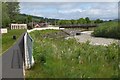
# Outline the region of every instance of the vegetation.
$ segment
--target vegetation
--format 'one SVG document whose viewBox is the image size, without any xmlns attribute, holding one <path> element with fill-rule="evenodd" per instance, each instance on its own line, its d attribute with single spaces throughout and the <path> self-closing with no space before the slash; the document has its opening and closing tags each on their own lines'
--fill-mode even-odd
<svg viewBox="0 0 120 80">
<path fill-rule="evenodd" d="M 34 49 L 33 53 L 35 60 L 35 66 L 31 69 L 26 71 L 26 78 L 113 78 L 118 77 L 118 47 L 120 47 L 116 44 L 112 44 L 108 46 L 97 46 L 89 45 L 89 41 L 85 43 L 79 43 L 74 39 L 70 39 L 66 40 L 65 38 L 69 35 L 61 31 L 53 30 L 45 30 L 43 31 L 35 31 L 31 33 L 31 35 L 34 40 Z M 103 21 L 99 19 L 94 20 L 90 20 L 88 17 L 84 18 L 81 18 L 77 20 L 66 20 L 52 19 L 40 17 L 24 14 L 20 14 L 19 10 L 20 10 L 19 6 L 19 2 L 3 2 L 2 5 L 2 27 L 9 27 L 11 23 L 24 23 L 28 24 L 31 22 L 48 22 L 53 25 L 57 24 L 58 25 L 63 25 L 90 24 L 99 24 L 100 22 L 100 26 L 94 30 L 93 34 L 94 36 L 105 37 L 115 38 L 120 39 L 120 26 L 119 28 L 117 22 L 113 22 L 111 21 L 103 23 Z M 14 34 L 18 39 L 22 33 L 26 31 L 27 30 L 9 30 L 7 34 L 2 34 L 2 52 L 5 52 L 10 46 L 14 44 L 16 40 L 12 39 Z"/>
<path fill-rule="evenodd" d="M 19 24 L 23 23 L 28 24 L 28 29 L 34 28 L 33 27 L 33 23 L 44 22 L 48 22 L 49 24 L 56 25 L 70 25 L 85 24 L 96 24 L 101 23 L 104 21 L 99 19 L 94 20 L 90 20 L 89 17 L 84 18 L 80 18 L 76 20 L 63 20 L 48 18 L 34 16 L 32 15 L 22 14 L 19 12 L 20 10 L 19 2 L 2 2 L 2 27 L 5 28 L 7 27 L 8 29 L 11 23 L 21 23 Z"/>
<path fill-rule="evenodd" d="M 47 22 L 53 25 L 55 25 L 55 21 L 58 21 L 58 19 L 53 19 L 49 18 L 39 17 L 31 15 L 23 14 L 19 14 L 18 13 L 17 18 L 14 23 L 23 23 L 28 24 L 28 29 L 34 28 L 32 26 L 32 21 L 33 23 L 37 23 L 42 22 L 40 23 L 44 22 Z"/>
<path fill-rule="evenodd" d="M 19 12 L 19 2 L 2 2 L 2 27 L 9 27 L 9 24 L 15 21 L 16 17 Z"/>
<path fill-rule="evenodd" d="M 103 23 L 103 20 L 98 19 L 94 20 L 90 20 L 89 17 L 85 17 L 87 18 L 82 18 L 75 20 L 58 20 L 57 25 L 71 25 L 84 24 L 94 24 Z"/>
<path fill-rule="evenodd" d="M 97 19 L 93 22 L 96 23 L 103 23 L 103 20 Z"/>
<path fill-rule="evenodd" d="M 20 12 L 19 2 L 3 2 L 2 5 L 2 11 L 3 9 L 2 14 L 3 14 L 2 17 L 2 27 L 9 27 L 11 23 L 23 23 L 28 24 L 28 30 L 29 29 L 33 28 L 32 27 L 32 23 L 30 26 L 29 24 L 32 22 L 37 22 L 35 23 L 40 22 L 47 22 L 53 25 L 67 25 L 76 24 L 74 25 L 79 24 L 91 24 L 98 23 L 102 23 L 103 21 L 99 19 L 95 20 L 90 20 L 89 17 L 83 18 L 81 18 L 77 20 L 62 20 L 49 18 L 39 17 L 31 15 L 23 14 L 20 13 L 19 10 Z"/>
<path fill-rule="evenodd" d="M 27 30 L 8 30 L 8 33 L 4 34 L 2 34 L 2 53 L 4 53 L 7 49 L 13 45 L 13 43 L 15 43 L 18 38 L 23 34 L 21 33 L 23 33 Z M 16 40 L 13 39 L 13 36 L 16 36 Z"/>
<path fill-rule="evenodd" d="M 118 22 L 114 22 L 116 21 L 112 22 L 114 21 L 110 22 L 101 23 L 98 28 L 95 29 L 93 33 L 93 36 L 99 37 L 103 37 L 112 38 L 120 39 L 120 27 L 118 26 Z"/>
<path fill-rule="evenodd" d="M 107 46 L 97 46 L 89 45 L 89 42 L 83 43 L 79 43 L 74 39 L 70 39 L 66 40 L 65 37 L 67 36 L 64 32 L 55 30 L 44 30 L 42 31 L 35 31 L 30 33 L 32 37 L 34 40 L 34 49 L 33 53 L 35 60 L 35 64 L 33 68 L 32 66 L 32 69 L 26 71 L 26 78 L 111 78 L 118 77 L 118 47 L 120 47 L 116 44 L 114 44 Z"/>
<path fill-rule="evenodd" d="M 2 27 L 4 28 L 9 27 L 11 23 L 23 23 L 28 24 L 33 21 L 34 22 L 45 22 L 46 21 L 52 24 L 55 24 L 55 21 L 58 21 L 58 19 L 47 18 L 34 16 L 32 15 L 22 14 L 19 12 L 20 10 L 19 2 L 2 2 Z M 33 28 L 31 26 L 33 25 L 29 26 L 27 27 L 29 28 Z"/>
</svg>

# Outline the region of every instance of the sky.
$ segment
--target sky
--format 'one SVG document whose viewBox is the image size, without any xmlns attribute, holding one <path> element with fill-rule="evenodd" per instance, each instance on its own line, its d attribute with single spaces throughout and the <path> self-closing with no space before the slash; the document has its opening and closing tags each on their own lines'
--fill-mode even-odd
<svg viewBox="0 0 120 80">
<path fill-rule="evenodd" d="M 20 13 L 28 14 L 41 17 L 53 18 L 60 19 L 78 19 L 84 17 L 82 18 L 89 17 L 91 19 L 99 19 L 97 18 L 105 20 L 116 19 L 118 18 L 118 3 L 116 2 L 20 2 Z"/>
</svg>

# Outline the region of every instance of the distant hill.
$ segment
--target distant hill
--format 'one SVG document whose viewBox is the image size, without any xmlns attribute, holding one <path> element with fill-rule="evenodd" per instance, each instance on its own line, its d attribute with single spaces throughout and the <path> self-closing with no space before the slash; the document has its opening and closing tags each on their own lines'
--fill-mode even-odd
<svg viewBox="0 0 120 80">
<path fill-rule="evenodd" d="M 18 14 L 19 18 L 23 19 L 20 21 L 25 22 L 33 22 L 31 21 L 35 22 L 48 22 L 52 24 L 55 24 L 55 21 L 58 21 L 60 19 L 47 18 L 35 16 L 26 14 L 19 14 L 19 16 Z M 31 17 L 31 20 L 30 19 Z"/>
</svg>

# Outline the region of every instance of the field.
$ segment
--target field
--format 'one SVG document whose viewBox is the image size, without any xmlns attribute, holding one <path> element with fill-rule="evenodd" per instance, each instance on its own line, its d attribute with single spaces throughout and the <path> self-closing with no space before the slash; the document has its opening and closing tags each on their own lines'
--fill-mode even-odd
<svg viewBox="0 0 120 80">
<path fill-rule="evenodd" d="M 2 34 L 2 53 L 3 53 L 13 45 L 16 41 L 17 39 L 18 41 L 18 39 L 22 34 L 23 33 L 27 30 L 8 30 L 8 33 L 4 34 Z M 16 40 L 13 39 L 14 34 L 16 36 Z"/>
<path fill-rule="evenodd" d="M 26 78 L 113 78 L 118 77 L 118 47 L 120 47 L 116 44 L 112 44 L 108 46 L 94 46 L 89 44 L 89 42 L 83 43 L 79 43 L 74 39 L 70 39 L 66 40 L 65 37 L 69 36 L 68 35 L 61 31 L 55 30 L 45 30 L 41 31 L 34 31 L 30 33 L 30 34 L 34 40 L 33 57 L 34 55 L 35 60 L 35 64 L 30 70 L 26 70 Z"/>
</svg>

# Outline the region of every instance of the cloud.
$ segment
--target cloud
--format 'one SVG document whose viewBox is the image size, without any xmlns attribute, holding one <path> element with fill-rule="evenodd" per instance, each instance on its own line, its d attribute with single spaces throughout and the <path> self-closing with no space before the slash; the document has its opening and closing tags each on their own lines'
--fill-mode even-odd
<svg viewBox="0 0 120 80">
<path fill-rule="evenodd" d="M 46 1 L 46 3 L 42 2 L 39 3 L 38 1 L 38 3 L 34 2 L 22 2 L 21 4 L 20 2 L 21 11 L 19 12 L 23 13 L 39 16 L 51 18 L 69 19 L 77 19 L 83 17 L 90 17 L 91 19 L 95 19 L 99 18 L 104 19 L 114 19 L 118 17 L 118 3 L 114 2 L 113 3 L 111 2 L 100 2 L 102 3 L 94 2 L 59 2 L 61 3 L 55 2 L 51 2 L 47 3 Z"/>
<path fill-rule="evenodd" d="M 25 2 L 118 2 L 120 0 L 20 0 L 18 1 Z M 9 1 L 10 1 L 11 0 L 9 0 Z"/>
<path fill-rule="evenodd" d="M 60 10 L 57 12 L 62 13 L 66 13 L 64 14 L 68 13 L 81 12 L 85 11 L 84 10 L 78 9 L 71 9 L 69 10 Z"/>
</svg>

